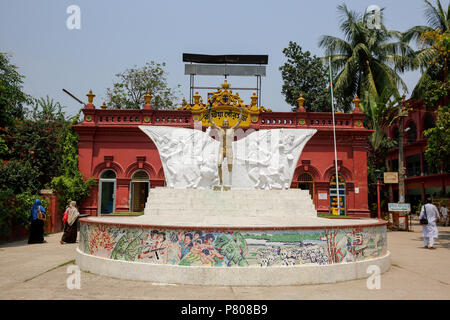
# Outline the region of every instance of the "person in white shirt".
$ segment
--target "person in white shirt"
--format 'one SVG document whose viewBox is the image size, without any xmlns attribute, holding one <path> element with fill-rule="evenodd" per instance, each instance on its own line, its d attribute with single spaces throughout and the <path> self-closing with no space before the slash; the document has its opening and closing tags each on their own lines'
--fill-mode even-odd
<svg viewBox="0 0 450 320">
<path fill-rule="evenodd" d="M 437 224 L 439 221 L 439 214 L 438 209 L 432 203 L 431 197 L 426 199 L 426 204 L 422 206 L 421 212 L 418 219 L 427 218 L 429 224 L 422 224 L 422 228 L 424 243 L 424 248 L 435 249 L 433 246 L 434 244 L 434 239 L 438 237 L 438 233 Z"/>
<path fill-rule="evenodd" d="M 444 226 L 447 226 L 448 224 L 448 209 L 445 204 L 443 204 L 440 209 L 440 212 L 442 215 Z"/>
</svg>

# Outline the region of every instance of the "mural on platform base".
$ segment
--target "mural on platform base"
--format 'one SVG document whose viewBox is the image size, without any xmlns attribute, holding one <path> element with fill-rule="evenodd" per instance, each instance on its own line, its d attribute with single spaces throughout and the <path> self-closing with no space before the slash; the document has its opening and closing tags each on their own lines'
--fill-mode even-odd
<svg viewBox="0 0 450 320">
<path fill-rule="evenodd" d="M 303 230 L 261 231 L 218 231 L 161 230 L 132 228 L 110 225 L 86 224 L 82 222 L 80 233 L 80 250 L 87 254 L 111 259 L 159 264 L 166 264 L 188 266 L 235 267 L 258 266 L 264 267 L 277 266 L 290 266 L 306 264 L 325 265 L 329 264 L 360 261 L 385 255 L 387 251 L 386 232 L 386 226 L 339 229 Z"/>
</svg>

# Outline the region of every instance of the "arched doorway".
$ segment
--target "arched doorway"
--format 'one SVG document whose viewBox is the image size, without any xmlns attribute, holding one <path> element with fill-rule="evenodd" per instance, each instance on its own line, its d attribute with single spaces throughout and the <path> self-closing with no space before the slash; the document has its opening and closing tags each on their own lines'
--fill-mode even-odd
<svg viewBox="0 0 450 320">
<path fill-rule="evenodd" d="M 314 179 L 311 174 L 305 172 L 300 175 L 299 176 L 297 181 L 298 183 L 298 188 L 304 190 L 309 190 L 310 195 L 313 202 L 314 204 Z"/>
<path fill-rule="evenodd" d="M 339 174 L 338 176 L 339 178 L 339 198 L 340 206 L 339 215 L 345 215 L 346 213 L 346 187 L 345 180 L 343 176 Z M 336 176 L 335 174 L 331 176 L 330 181 L 330 213 L 334 212 L 333 211 L 333 208 L 338 208 L 337 198 L 338 192 L 337 194 Z"/>
<path fill-rule="evenodd" d="M 99 197 L 100 201 L 99 206 L 99 214 L 108 214 L 114 212 L 115 208 L 116 188 L 116 173 L 112 170 L 106 170 L 101 173 L 100 177 L 99 186 Z"/>
<path fill-rule="evenodd" d="M 135 212 L 140 212 L 144 211 L 144 210 L 148 195 L 150 186 L 149 176 L 145 171 L 141 170 L 135 172 L 132 178 L 130 185 L 130 211 Z"/>
</svg>

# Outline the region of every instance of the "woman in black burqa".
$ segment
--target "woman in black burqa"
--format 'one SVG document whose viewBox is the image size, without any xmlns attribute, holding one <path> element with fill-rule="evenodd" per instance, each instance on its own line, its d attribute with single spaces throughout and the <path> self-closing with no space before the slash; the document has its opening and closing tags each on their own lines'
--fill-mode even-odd
<svg viewBox="0 0 450 320">
<path fill-rule="evenodd" d="M 31 217 L 30 215 L 31 222 L 30 233 L 29 235 L 28 244 L 38 243 L 42 243 L 46 242 L 44 239 L 44 221 L 40 219 L 39 218 L 39 213 L 44 213 L 45 215 L 45 208 L 41 205 L 41 201 L 38 199 L 36 199 L 31 209 Z"/>
</svg>

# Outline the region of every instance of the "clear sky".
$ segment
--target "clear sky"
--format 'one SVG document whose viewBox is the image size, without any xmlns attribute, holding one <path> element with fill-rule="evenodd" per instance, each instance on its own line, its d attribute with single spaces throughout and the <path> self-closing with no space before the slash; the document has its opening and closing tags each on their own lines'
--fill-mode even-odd
<svg viewBox="0 0 450 320">
<path fill-rule="evenodd" d="M 290 111 L 289 107 L 281 93 L 282 80 L 279 68 L 285 61 L 282 51 L 291 40 L 318 56 L 323 56 L 323 50 L 318 47 L 319 36 L 326 34 L 342 37 L 338 27 L 340 20 L 336 7 L 345 2 L 350 9 L 362 12 L 371 4 L 385 7 L 384 22 L 388 28 L 403 31 L 414 25 L 426 25 L 423 0 L 366 0 L 328 1 L 282 0 L 275 1 L 235 0 L 224 1 L 208 0 L 146 0 L 113 1 L 99 0 L 42 0 L 38 1 L 12 0 L 0 0 L 0 51 L 12 54 L 11 62 L 19 67 L 19 72 L 24 75 L 24 91 L 35 97 L 44 97 L 48 95 L 68 107 L 66 111 L 73 116 L 81 106 L 62 91 L 62 87 L 67 89 L 86 102 L 86 95 L 91 88 L 96 96 L 93 103 L 99 107 L 105 99 L 107 87 L 111 87 L 115 74 L 135 65 L 142 66 L 148 61 L 165 62 L 170 87 L 181 85 L 181 97 L 189 98 L 189 76 L 184 75 L 183 53 L 222 54 L 269 54 L 268 74 L 262 81 L 262 104 L 276 111 Z M 69 30 L 66 26 L 67 15 L 66 10 L 69 5 L 78 5 L 81 10 L 81 30 Z M 229 77 L 231 87 L 256 86 L 256 79 Z M 197 85 L 219 85 L 224 81 L 222 77 L 197 77 Z M 402 77 L 411 91 L 419 76 L 418 72 L 409 72 Z M 240 96 L 248 103 L 251 92 L 240 92 Z M 207 92 L 201 92 L 205 101 Z"/>
</svg>

